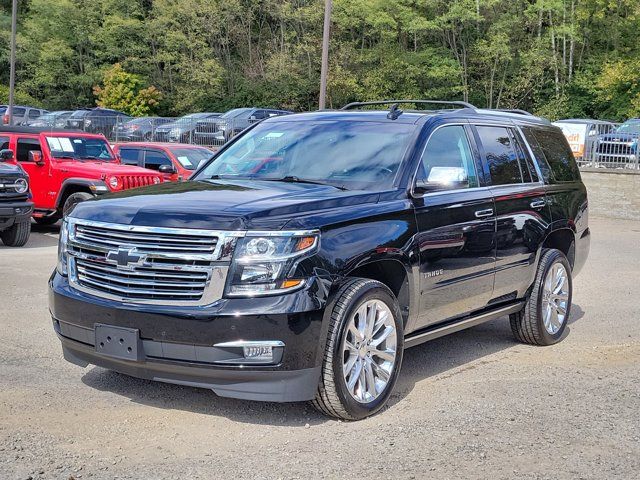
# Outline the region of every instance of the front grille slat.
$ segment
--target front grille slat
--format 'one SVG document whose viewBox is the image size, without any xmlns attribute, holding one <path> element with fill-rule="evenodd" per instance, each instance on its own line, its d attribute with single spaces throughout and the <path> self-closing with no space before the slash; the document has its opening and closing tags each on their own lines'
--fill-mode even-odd
<svg viewBox="0 0 640 480">
<path fill-rule="evenodd" d="M 102 280 L 106 282 L 118 283 L 126 286 L 129 285 L 141 285 L 148 286 L 150 282 L 147 280 L 142 280 L 129 278 L 125 278 L 108 274 L 103 271 L 95 272 L 78 262 L 78 273 L 97 280 Z M 159 281 L 155 278 L 152 285 L 155 287 L 183 287 L 188 286 L 192 288 L 204 288 L 206 285 L 206 281 L 196 282 L 191 281 L 187 282 L 173 281 Z"/>
<path fill-rule="evenodd" d="M 224 259 L 220 258 L 226 232 L 198 230 L 129 226 L 73 219 L 69 219 L 70 230 L 67 251 L 70 256 L 70 279 L 74 287 L 94 295 L 140 303 L 199 305 L 210 303 L 221 298 L 228 268 L 229 250 L 224 248 Z M 152 182 L 153 177 L 144 177 L 146 181 Z"/>
</svg>

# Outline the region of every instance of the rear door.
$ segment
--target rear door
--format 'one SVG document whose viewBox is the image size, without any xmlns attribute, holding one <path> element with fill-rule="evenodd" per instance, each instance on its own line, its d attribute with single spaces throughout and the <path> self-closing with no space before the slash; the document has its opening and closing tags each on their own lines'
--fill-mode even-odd
<svg viewBox="0 0 640 480">
<path fill-rule="evenodd" d="M 489 177 L 497 214 L 496 260 L 495 284 L 492 302 L 498 303 L 522 297 L 533 281 L 535 273 L 538 248 L 551 223 L 550 209 L 547 203 L 544 185 L 532 159 L 531 154 L 518 129 L 513 125 L 476 125 L 475 132 L 481 148 L 484 168 Z"/>
<path fill-rule="evenodd" d="M 445 124 L 434 130 L 427 142 L 416 176 L 416 181 L 425 180 L 430 184 L 442 182 L 445 186 L 448 179 L 456 177 L 457 181 L 449 187 L 421 195 L 414 195 L 414 204 L 418 229 L 417 243 L 420 251 L 420 273 L 421 305 L 417 328 L 423 327 L 485 307 L 493 295 L 495 256 L 495 238 L 496 218 L 491 191 L 483 185 L 483 180 L 479 174 L 479 157 L 467 124 Z"/>
<path fill-rule="evenodd" d="M 139 166 L 142 167 L 143 165 L 143 153 L 144 149 L 140 147 L 119 146 L 117 152 L 119 156 L 121 163 L 125 165 Z"/>
</svg>

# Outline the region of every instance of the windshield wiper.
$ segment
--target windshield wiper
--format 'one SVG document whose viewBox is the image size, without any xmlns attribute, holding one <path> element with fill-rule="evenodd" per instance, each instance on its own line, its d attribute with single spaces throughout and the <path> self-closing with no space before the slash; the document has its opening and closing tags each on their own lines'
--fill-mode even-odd
<svg viewBox="0 0 640 480">
<path fill-rule="evenodd" d="M 326 186 L 330 186 L 338 189 L 344 191 L 349 190 L 343 186 L 339 186 L 331 183 L 313 180 L 304 179 L 294 176 L 289 175 L 281 178 L 256 178 L 256 180 L 271 181 L 291 183 L 302 183 L 318 185 Z"/>
</svg>

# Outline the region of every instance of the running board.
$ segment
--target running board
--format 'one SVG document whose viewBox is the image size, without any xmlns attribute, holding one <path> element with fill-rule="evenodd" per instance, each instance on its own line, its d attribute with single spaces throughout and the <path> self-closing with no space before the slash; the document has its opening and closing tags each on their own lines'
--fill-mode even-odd
<svg viewBox="0 0 640 480">
<path fill-rule="evenodd" d="M 410 334 L 409 336 L 405 337 L 404 348 L 409 348 L 434 339 L 459 331 L 520 311 L 524 307 L 524 302 L 522 301 L 483 313 L 445 324 L 446 325 L 439 324 L 424 330 Z"/>
</svg>

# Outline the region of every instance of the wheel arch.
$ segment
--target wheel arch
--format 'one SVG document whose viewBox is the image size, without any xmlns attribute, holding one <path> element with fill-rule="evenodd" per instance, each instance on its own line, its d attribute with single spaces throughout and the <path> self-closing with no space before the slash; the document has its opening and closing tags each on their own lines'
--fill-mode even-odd
<svg viewBox="0 0 640 480">
<path fill-rule="evenodd" d="M 383 258 L 360 264 L 353 268 L 346 273 L 344 277 L 351 278 L 356 277 L 361 278 L 365 278 L 378 281 L 388 287 L 397 299 L 403 318 L 403 325 L 406 326 L 413 308 L 412 301 L 414 297 L 412 293 L 413 284 L 410 272 L 410 268 L 397 258 Z"/>
<path fill-rule="evenodd" d="M 568 260 L 571 267 L 573 268 L 575 263 L 575 241 L 576 235 L 574 230 L 568 226 L 557 228 L 548 233 L 541 245 L 543 249 L 547 248 L 551 248 L 559 250 L 564 253 Z"/>
<path fill-rule="evenodd" d="M 62 209 L 66 200 L 72 193 L 84 192 L 94 194 L 93 190 L 98 186 L 106 186 L 106 184 L 99 180 L 94 180 L 79 178 L 70 178 L 63 181 L 56 203 L 56 209 Z"/>
</svg>

